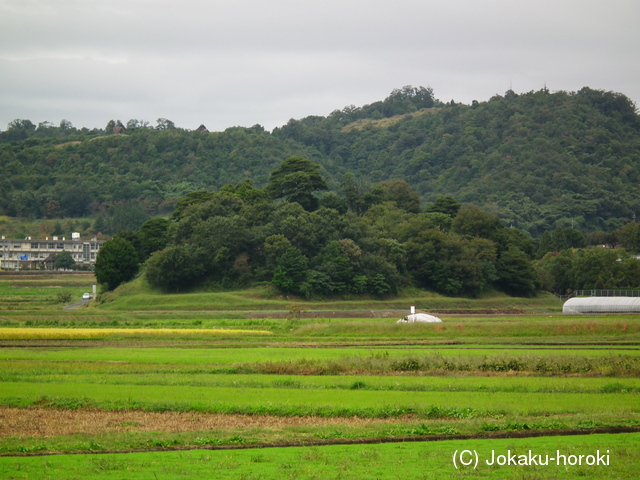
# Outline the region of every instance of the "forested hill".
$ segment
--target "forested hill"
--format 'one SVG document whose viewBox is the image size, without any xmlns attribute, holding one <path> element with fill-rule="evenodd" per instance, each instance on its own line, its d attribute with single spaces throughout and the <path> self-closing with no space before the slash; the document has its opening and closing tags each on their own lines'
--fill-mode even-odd
<svg viewBox="0 0 640 480">
<path fill-rule="evenodd" d="M 75 128 L 64 122 L 58 128 L 46 123 L 36 126 L 25 120 L 12 122 L 6 131 L 0 133 L 0 213 L 16 216 L 80 216 L 102 211 L 110 205 L 138 199 L 150 213 L 169 210 L 176 199 L 193 190 L 213 190 L 251 178 L 257 186 L 265 185 L 269 174 L 286 158 L 296 154 L 319 164 L 330 188 L 338 191 L 343 174 L 350 172 L 363 184 L 396 178 L 408 181 L 427 203 L 444 194 L 485 207 L 500 216 L 506 224 L 529 231 L 535 236 L 555 226 L 575 226 L 586 231 L 614 229 L 640 212 L 640 119 L 633 104 L 625 95 L 583 88 L 576 93 L 540 91 L 523 94 L 509 93 L 469 105 L 438 102 L 430 89 L 406 87 L 395 91 L 385 100 L 361 107 L 348 107 L 324 117 L 315 116 L 291 121 L 269 134 L 259 126 L 229 129 L 218 134 L 180 130 L 164 119 L 155 127 L 131 121 L 123 134 Z"/>
<path fill-rule="evenodd" d="M 275 137 L 258 125 L 251 128 L 230 128 L 223 132 L 211 133 L 172 128 L 159 130 L 146 127 L 127 128 L 123 134 L 108 134 L 104 131 L 73 131 L 61 138 L 58 127 L 48 127 L 59 131 L 49 136 L 38 136 L 39 127 L 25 141 L 0 143 L 0 162 L 3 174 L 0 180 L 0 210 L 11 216 L 60 217 L 79 217 L 105 211 L 111 206 L 132 202 L 141 203 L 149 214 L 170 213 L 176 201 L 192 191 L 215 190 L 225 185 L 251 179 L 258 185 L 265 184 L 270 173 L 287 158 L 296 155 L 319 161 L 313 150 L 295 142 Z"/>
<path fill-rule="evenodd" d="M 428 202 L 443 194 L 452 195 L 462 202 L 470 202 L 492 210 L 508 225 L 530 231 L 534 236 L 554 226 L 574 226 L 585 230 L 610 229 L 640 213 L 640 119 L 632 102 L 624 95 L 585 88 L 576 93 L 550 93 L 546 90 L 519 95 L 512 92 L 470 105 L 433 103 L 431 107 L 388 118 L 383 105 L 359 109 L 349 108 L 325 118 L 313 117 L 291 121 L 273 134 L 280 138 L 288 138 L 319 149 L 333 172 L 349 171 L 372 182 L 393 178 L 405 179 Z M 374 120 L 362 119 L 363 110 Z"/>
</svg>

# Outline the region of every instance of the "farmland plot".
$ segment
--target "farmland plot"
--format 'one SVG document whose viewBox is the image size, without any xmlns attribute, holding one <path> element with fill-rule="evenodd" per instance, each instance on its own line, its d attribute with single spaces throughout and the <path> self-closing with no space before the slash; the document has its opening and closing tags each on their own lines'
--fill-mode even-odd
<svg viewBox="0 0 640 480">
<path fill-rule="evenodd" d="M 543 453 L 560 447 L 587 456 L 593 450 L 609 448 L 612 468 L 533 469 L 534 478 L 561 478 L 562 472 L 596 478 L 626 477 L 639 468 L 637 432 L 640 428 L 640 319 L 635 316 L 562 317 L 531 312 L 527 315 L 477 314 L 443 316 L 443 326 L 397 326 L 392 319 L 264 317 L 264 309 L 288 308 L 282 300 L 273 299 L 254 316 L 249 309 L 259 301 L 236 293 L 214 296 L 217 312 L 185 311 L 185 297 L 176 300 L 179 309 L 170 311 L 171 297 L 163 297 L 164 312 L 128 311 L 115 304 L 63 313 L 34 297 L 37 309 L 15 306 L 3 313 L 0 343 L 0 478 L 114 478 L 146 478 L 202 475 L 213 468 L 220 478 L 383 478 L 446 478 L 457 474 L 451 462 L 455 444 L 442 439 L 463 438 L 485 457 L 494 448 L 541 448 Z M 501 468 L 465 472 L 473 478 L 503 478 L 511 475 Z M 17 458 L 17 454 L 42 454 L 50 452 L 86 453 L 75 457 Z M 498 436 L 553 435 L 561 433 L 592 435 L 499 440 Z M 112 456 L 108 451 L 173 450 L 177 451 Z M 361 443 L 437 439 L 441 442 L 370 445 Z M 317 445 L 293 449 L 254 449 L 274 445 Z M 244 451 L 189 450 L 246 447 Z M 230 314 L 223 311 L 225 298 L 233 303 Z M 391 464 L 404 466 L 403 472 L 382 468 Z M 330 447 L 326 444 L 347 442 L 361 445 Z M 598 432 L 630 432 L 602 436 Z"/>
</svg>

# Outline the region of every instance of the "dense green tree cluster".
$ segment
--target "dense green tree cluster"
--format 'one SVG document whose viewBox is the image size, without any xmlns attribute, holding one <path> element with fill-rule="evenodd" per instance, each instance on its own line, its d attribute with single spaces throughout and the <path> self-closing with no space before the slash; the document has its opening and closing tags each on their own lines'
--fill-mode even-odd
<svg viewBox="0 0 640 480">
<path fill-rule="evenodd" d="M 307 210 L 312 211 L 316 209 L 318 205 L 317 199 L 313 194 L 315 191 L 328 189 L 326 183 L 320 174 L 320 166 L 300 157 L 291 157 L 284 162 L 275 171 L 271 173 L 267 190 L 274 198 L 283 198 L 287 201 L 293 203 L 297 203 Z"/>
<path fill-rule="evenodd" d="M 139 269 L 139 257 L 133 245 L 127 240 L 123 238 L 115 238 L 105 242 L 100 249 L 96 260 L 95 269 L 96 280 L 102 287 L 106 291 L 113 290 L 123 283 L 127 282 L 134 278 Z"/>
<path fill-rule="evenodd" d="M 613 247 L 618 246 L 625 249 L 630 252 L 636 253 L 640 253 L 640 224 L 634 220 L 616 230 L 608 232 L 594 232 L 588 236 L 592 245 L 601 245 Z"/>
<path fill-rule="evenodd" d="M 394 295 L 401 288 L 411 285 L 448 295 L 477 296 L 492 288 L 517 296 L 531 296 L 543 288 L 563 292 L 579 289 L 636 287 L 640 285 L 640 262 L 629 253 L 639 251 L 640 226 L 632 222 L 613 232 L 596 232 L 587 237 L 572 227 L 545 231 L 537 242 L 520 230 L 505 227 L 496 215 L 471 204 L 462 204 L 450 196 L 442 196 L 424 209 L 410 185 L 400 180 L 390 180 L 371 185 L 363 185 L 351 174 L 345 175 L 339 195 L 321 192 L 324 182 L 315 164 L 300 157 L 291 157 L 274 170 L 266 187 L 258 189 L 250 180 L 222 187 L 218 193 L 200 191 L 189 194 L 179 201 L 170 219 L 156 217 L 147 221 L 136 231 L 122 231 L 116 236 L 118 257 L 113 254 L 114 246 L 109 241 L 100 253 L 96 269 L 99 280 L 110 288 L 135 275 L 135 268 L 122 273 L 120 265 L 145 264 L 146 277 L 150 284 L 169 292 L 176 292 L 195 287 L 226 288 L 244 286 L 256 281 L 269 282 L 282 292 L 306 297 L 363 294 L 378 296 Z M 121 261 L 125 251 L 129 262 Z M 610 244 L 601 244 L 604 235 Z"/>
<path fill-rule="evenodd" d="M 545 288 L 560 293 L 577 290 L 594 289 L 640 288 L 640 261 L 637 256 L 640 251 L 640 226 L 636 221 L 632 221 L 618 229 L 609 232 L 597 231 L 585 236 L 580 232 L 572 228 L 556 228 L 551 232 L 545 231 L 537 243 L 538 255 L 542 257 L 538 264 Z"/>
<path fill-rule="evenodd" d="M 549 252 L 557 252 L 571 248 L 584 248 L 586 240 L 584 234 L 578 230 L 573 228 L 565 228 L 557 227 L 552 232 L 546 231 L 543 233 L 538 242 L 538 251 L 541 256 Z"/>
<path fill-rule="evenodd" d="M 478 295 L 487 289 L 500 288 L 515 295 L 533 295 L 541 286 L 531 262 L 534 249 L 532 239 L 514 229 L 505 228 L 496 216 L 471 205 L 460 205 L 450 197 L 441 198 L 423 213 L 418 196 L 406 182 L 392 180 L 353 191 L 354 176 L 347 176 L 339 195 L 333 195 L 332 203 L 340 205 L 340 209 L 323 206 L 325 197 L 317 197 L 324 184 L 316 164 L 299 157 L 290 157 L 274 171 L 266 187 L 261 190 L 248 181 L 226 186 L 217 193 L 201 192 L 191 194 L 179 201 L 170 221 L 150 220 L 134 235 L 138 239 L 157 237 L 163 238 L 151 248 L 141 248 L 147 255 L 155 249 L 146 263 L 146 277 L 151 285 L 174 293 L 199 285 L 219 288 L 236 287 L 258 281 L 269 282 L 284 293 L 308 297 L 359 294 L 385 296 L 397 293 L 400 288 L 413 285 L 451 295 Z M 287 176 L 299 179 L 292 198 L 281 186 L 288 185 Z M 366 202 L 357 201 L 360 196 L 368 196 Z"/>
<path fill-rule="evenodd" d="M 564 250 L 560 252 L 548 253 L 541 261 L 541 267 L 549 274 L 552 289 L 561 293 L 577 290 L 588 289 L 640 288 L 640 261 L 632 256 L 625 249 L 593 248 L 588 249 Z"/>
<path fill-rule="evenodd" d="M 67 251 L 64 251 L 57 254 L 54 263 L 54 267 L 57 269 L 69 269 L 73 267 L 76 263 L 71 253 Z"/>
</svg>

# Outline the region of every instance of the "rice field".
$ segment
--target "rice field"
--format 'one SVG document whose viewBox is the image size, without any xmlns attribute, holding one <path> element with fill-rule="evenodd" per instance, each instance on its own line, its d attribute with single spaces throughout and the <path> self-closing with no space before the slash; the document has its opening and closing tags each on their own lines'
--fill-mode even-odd
<svg viewBox="0 0 640 480">
<path fill-rule="evenodd" d="M 218 413 L 266 414 L 288 416 L 337 416 L 386 417 L 410 414 L 423 418 L 510 415 L 560 414 L 596 414 L 605 408 L 608 413 L 639 414 L 638 393 L 635 389 L 626 393 L 574 393 L 491 391 L 493 392 L 372 390 L 360 389 L 291 389 L 271 387 L 212 387 L 172 385 L 143 385 L 120 383 L 116 385 L 99 383 L 61 382 L 36 383 L 15 381 L 3 383 L 0 403 L 12 406 L 34 406 L 52 399 L 62 399 L 61 404 L 68 400 L 94 408 L 127 410 L 137 408 L 153 411 L 166 410 Z"/>
<path fill-rule="evenodd" d="M 85 273 L 63 275 L 42 273 L 37 275 L 28 275 L 17 273 L 2 272 L 0 276 L 0 312 L 9 312 L 14 309 L 47 309 L 58 304 L 56 297 L 59 292 L 66 291 L 70 293 L 74 301 L 79 301 L 84 292 L 91 292 L 92 286 L 96 283 L 94 275 Z"/>
<path fill-rule="evenodd" d="M 117 385 L 123 384 L 136 385 L 165 385 L 210 387 L 277 388 L 301 389 L 409 391 L 484 392 L 591 393 L 612 393 L 621 392 L 636 393 L 640 391 L 640 379 L 636 378 L 578 377 L 498 376 L 482 377 L 461 375 L 437 376 L 391 375 L 379 376 L 345 375 L 333 376 L 291 375 L 241 374 L 174 372 L 151 373 L 147 372 L 129 373 L 128 369 L 113 369 L 109 372 L 98 368 L 91 373 L 78 373 L 77 364 L 65 370 L 52 365 L 46 370 L 41 363 L 25 365 L 22 361 L 18 369 L 15 364 L 8 366 L 6 361 L 0 364 L 5 373 L 1 380 L 6 382 L 15 381 L 38 383 L 90 383 L 100 373 L 100 384 Z"/>
<path fill-rule="evenodd" d="M 107 329 L 103 328 L 0 328 L 0 340 L 74 340 L 97 339 L 124 338 L 164 337 L 201 336 L 223 336 L 246 335 L 272 335 L 271 331 L 257 330 L 219 329 L 174 329 L 168 328 L 150 329 L 132 328 L 128 329 L 116 328 Z"/>
<path fill-rule="evenodd" d="M 243 292 L 157 295 L 134 284 L 103 302 L 67 311 L 50 299 L 59 287 L 88 291 L 80 278 L 0 278 L 0 478 L 198 478 L 215 471 L 215 478 L 397 478 L 507 478 L 513 472 L 496 466 L 460 472 L 451 463 L 453 453 L 468 444 L 485 457 L 494 449 L 541 449 L 541 454 L 559 449 L 586 455 L 595 449 L 610 449 L 611 469 L 585 467 L 518 470 L 519 478 L 632 478 L 640 468 L 638 435 L 640 431 L 640 316 L 631 315 L 562 316 L 554 299 L 449 299 L 428 295 L 383 302 L 356 300 L 296 303 L 266 294 L 264 287 Z M 417 299 L 447 310 L 439 325 L 397 325 L 397 309 Z M 18 454 L 43 454 L 51 452 L 82 453 L 74 456 L 19 458 Z M 544 435 L 539 438 L 498 439 L 497 436 Z M 148 453 L 109 454 L 138 449 Z M 196 450 L 240 447 L 244 450 Z M 284 449 L 264 446 L 298 445 Z"/>
<path fill-rule="evenodd" d="M 437 480 L 459 478 L 487 479 L 520 478 L 549 480 L 586 477 L 596 480 L 637 478 L 637 450 L 628 447 L 640 443 L 640 433 L 615 435 L 596 435 L 515 439 L 496 439 L 489 441 L 478 439 L 424 442 L 320 446 L 255 449 L 173 451 L 142 453 L 87 455 L 62 455 L 51 457 L 0 457 L 0 475 L 4 478 L 79 478 L 106 479 L 120 478 L 137 479 L 171 478 L 262 479 L 295 479 L 316 480 L 332 478 Z M 478 454 L 478 462 L 465 465 L 458 460 L 468 461 L 467 456 L 458 457 L 465 451 Z M 508 464 L 509 455 L 521 465 Z M 529 464 L 531 458 L 535 459 L 536 464 Z"/>
</svg>

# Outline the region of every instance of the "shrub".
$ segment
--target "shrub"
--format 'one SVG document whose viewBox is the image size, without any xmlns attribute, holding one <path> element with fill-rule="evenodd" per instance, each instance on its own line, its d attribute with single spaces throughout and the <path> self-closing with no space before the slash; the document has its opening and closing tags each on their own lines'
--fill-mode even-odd
<svg viewBox="0 0 640 480">
<path fill-rule="evenodd" d="M 72 299 L 72 293 L 68 290 L 63 290 L 59 292 L 58 292 L 56 296 L 56 299 L 57 303 L 69 303 Z"/>
</svg>

